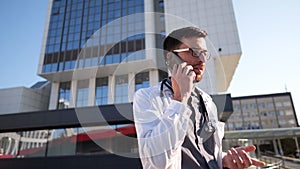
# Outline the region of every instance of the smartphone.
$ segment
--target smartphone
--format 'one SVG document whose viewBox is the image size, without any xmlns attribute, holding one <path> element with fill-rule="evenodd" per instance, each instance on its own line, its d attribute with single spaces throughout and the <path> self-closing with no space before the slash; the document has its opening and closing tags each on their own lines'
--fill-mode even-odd
<svg viewBox="0 0 300 169">
<path fill-rule="evenodd" d="M 170 64 L 167 65 L 169 70 L 172 72 L 172 70 L 175 64 L 180 64 L 184 62 L 179 56 L 173 53 L 172 54 L 168 60 L 168 63 Z"/>
</svg>

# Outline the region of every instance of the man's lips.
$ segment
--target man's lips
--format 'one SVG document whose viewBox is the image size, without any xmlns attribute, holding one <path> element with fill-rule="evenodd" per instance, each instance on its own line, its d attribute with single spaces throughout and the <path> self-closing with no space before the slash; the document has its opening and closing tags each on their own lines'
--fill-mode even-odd
<svg viewBox="0 0 300 169">
<path fill-rule="evenodd" d="M 202 74 L 203 70 L 194 68 L 193 70 L 195 73 L 196 74 Z"/>
<path fill-rule="evenodd" d="M 193 66 L 193 71 L 197 74 L 202 74 L 204 70 L 204 66 L 202 65 L 195 65 L 197 66 Z"/>
</svg>

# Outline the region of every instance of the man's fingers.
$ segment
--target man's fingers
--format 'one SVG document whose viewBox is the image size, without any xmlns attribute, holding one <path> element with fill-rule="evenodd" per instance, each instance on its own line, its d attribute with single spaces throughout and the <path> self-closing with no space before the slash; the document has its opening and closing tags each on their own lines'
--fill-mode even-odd
<svg viewBox="0 0 300 169">
<path fill-rule="evenodd" d="M 184 62 L 180 64 L 174 64 L 173 66 L 172 73 L 171 71 L 172 75 L 178 74 L 176 73 L 181 72 L 182 72 L 182 70 L 186 65 L 188 63 Z"/>
<path fill-rule="evenodd" d="M 265 166 L 265 163 L 254 158 L 251 158 L 247 153 L 247 152 L 251 152 L 255 150 L 256 149 L 255 146 L 243 146 L 245 147 L 232 148 L 227 151 L 227 155 L 224 158 L 223 164 L 225 164 L 225 166 L 233 169 L 238 168 L 238 169 L 250 167 L 252 165 L 256 166 L 261 167 Z"/>
<path fill-rule="evenodd" d="M 189 75 L 192 71 L 193 73 L 193 67 L 189 65 L 187 66 L 183 69 L 183 73 L 187 75 Z"/>
<path fill-rule="evenodd" d="M 178 65 L 178 70 L 176 71 L 182 72 L 182 70 L 188 65 L 186 64 L 188 63 L 184 62 L 180 64 L 176 64 Z"/>
<path fill-rule="evenodd" d="M 176 64 L 174 64 L 172 70 L 171 74 L 172 72 L 172 76 L 174 76 L 176 74 L 178 67 L 178 65 Z"/>
<path fill-rule="evenodd" d="M 179 74 L 183 74 L 181 73 L 186 74 L 187 74 L 187 72 L 188 66 L 186 62 L 182 62 L 184 63 L 178 64 L 177 74 L 178 73 Z"/>
<path fill-rule="evenodd" d="M 256 159 L 252 158 L 251 161 L 252 159 L 252 165 L 261 167 L 265 166 L 265 163 Z"/>
<path fill-rule="evenodd" d="M 236 149 L 235 148 L 231 148 L 230 150 L 232 155 L 232 159 L 234 159 L 235 164 L 239 167 L 237 168 L 244 168 L 243 165 L 244 167 L 244 163 L 243 160 L 240 156 Z"/>
<path fill-rule="evenodd" d="M 187 64 L 188 63 L 184 62 L 180 64 L 175 64 L 173 67 L 172 74 L 173 78 L 175 76 L 179 76 L 183 75 L 186 76 L 186 75 L 192 78 L 196 75 L 195 74 L 193 71 L 193 67 L 191 65 L 187 65 Z"/>
<path fill-rule="evenodd" d="M 245 153 L 247 156 L 242 158 L 248 159 L 246 158 L 250 158 L 250 162 L 252 162 L 252 165 L 261 167 L 266 165 L 265 164 L 265 163 L 256 159 L 252 158 L 251 159 L 249 155 Z M 237 148 L 238 149 L 239 149 L 238 151 L 252 152 L 256 150 L 256 147 L 253 145 L 249 145 L 251 146 L 245 146 Z M 244 160 L 244 162 L 248 163 L 248 161 Z"/>
<path fill-rule="evenodd" d="M 239 153 L 244 163 L 244 167 L 248 167 L 252 165 L 252 160 L 250 156 L 243 150 L 237 150 L 240 151 Z"/>
<path fill-rule="evenodd" d="M 246 151 L 244 152 L 252 152 L 256 150 L 256 147 L 253 145 L 249 145 L 251 146 L 244 146 L 236 148 L 239 149 Z"/>
<path fill-rule="evenodd" d="M 227 167 L 230 167 L 232 169 L 237 169 L 236 161 L 233 156 L 233 154 L 230 149 L 229 151 L 228 149 L 227 154 L 227 161 L 226 162 L 229 166 Z"/>
</svg>

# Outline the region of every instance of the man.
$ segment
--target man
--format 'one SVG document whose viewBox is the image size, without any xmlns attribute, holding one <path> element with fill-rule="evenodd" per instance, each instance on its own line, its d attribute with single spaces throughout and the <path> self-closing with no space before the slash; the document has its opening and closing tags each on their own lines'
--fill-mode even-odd
<svg viewBox="0 0 300 169">
<path fill-rule="evenodd" d="M 209 95 L 195 86 L 195 83 L 201 80 L 205 70 L 205 63 L 209 56 L 206 45 L 205 38 L 207 34 L 205 31 L 195 27 L 186 27 L 174 31 L 169 34 L 164 41 L 164 46 L 166 63 L 171 73 L 171 77 L 164 80 L 156 86 L 139 90 L 135 93 L 133 105 L 134 116 L 139 147 L 139 151 L 143 167 L 147 169 L 154 168 L 186 169 L 201 168 L 205 169 L 230 168 L 235 169 L 246 168 L 252 165 L 262 166 L 265 164 L 252 158 L 246 153 L 256 150 L 254 146 L 232 148 L 225 153 L 222 153 L 222 139 L 224 135 L 224 123 L 218 121 L 216 106 Z"/>
</svg>

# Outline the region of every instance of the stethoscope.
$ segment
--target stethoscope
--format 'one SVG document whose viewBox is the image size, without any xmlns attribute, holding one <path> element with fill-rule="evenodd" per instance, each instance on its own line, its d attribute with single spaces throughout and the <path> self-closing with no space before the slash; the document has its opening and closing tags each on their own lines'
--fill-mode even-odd
<svg viewBox="0 0 300 169">
<path fill-rule="evenodd" d="M 199 98 L 201 107 L 202 107 L 204 119 L 204 133 L 207 134 L 211 133 L 210 134 L 214 133 L 215 129 L 215 128 L 209 118 L 207 109 L 206 108 L 203 98 L 200 94 L 200 93 L 196 87 L 195 89 L 197 90 L 198 98 Z M 162 80 L 160 88 L 160 96 L 162 97 L 164 96 L 163 91 L 164 93 L 164 86 L 168 88 L 172 93 L 173 94 L 174 92 L 172 88 L 171 77 L 167 78 L 164 78 L 166 79 Z"/>
</svg>

